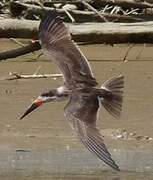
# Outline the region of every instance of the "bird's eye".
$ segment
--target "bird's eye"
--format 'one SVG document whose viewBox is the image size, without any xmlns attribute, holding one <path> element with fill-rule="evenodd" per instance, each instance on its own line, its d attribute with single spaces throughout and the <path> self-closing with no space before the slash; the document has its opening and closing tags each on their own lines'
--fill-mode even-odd
<svg viewBox="0 0 153 180">
<path fill-rule="evenodd" d="M 42 93 L 41 95 L 42 97 L 46 96 L 46 93 Z"/>
<path fill-rule="evenodd" d="M 49 94 L 47 91 L 47 93 L 45 92 L 41 94 L 42 97 L 46 97 L 50 95 Z"/>
<path fill-rule="evenodd" d="M 40 95 L 43 97 L 50 97 L 54 95 L 55 93 L 52 91 L 48 91 L 50 92 L 45 92 Z"/>
</svg>

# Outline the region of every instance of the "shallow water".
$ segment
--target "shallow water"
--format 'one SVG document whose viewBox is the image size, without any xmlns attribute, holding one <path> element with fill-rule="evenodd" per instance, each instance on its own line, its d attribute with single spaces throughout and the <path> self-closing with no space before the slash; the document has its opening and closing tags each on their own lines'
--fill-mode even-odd
<svg viewBox="0 0 153 180">
<path fill-rule="evenodd" d="M 63 111 L 66 101 L 61 103 L 59 102 L 47 104 L 43 106 L 28 116 L 23 120 L 19 122 L 19 118 L 31 102 L 32 99 L 37 97 L 42 91 L 58 86 L 62 84 L 62 78 L 56 80 L 50 79 L 20 80 L 10 81 L 4 80 L 0 81 L 0 112 L 1 116 L 0 127 L 0 178 L 7 179 L 41 179 L 45 180 L 50 179 L 101 179 L 116 180 L 124 179 L 129 180 L 134 179 L 152 179 L 153 175 L 153 142 L 148 140 L 116 140 L 106 137 L 105 142 L 112 154 L 112 156 L 119 165 L 122 171 L 117 173 L 112 170 L 84 149 L 69 126 L 63 115 Z M 93 46 L 82 46 L 81 48 L 90 60 L 94 74 L 100 85 L 106 80 L 121 73 L 125 75 L 125 91 L 123 109 L 123 113 L 120 120 L 116 120 L 101 108 L 98 122 L 101 129 L 109 129 L 113 130 L 120 129 L 125 129 L 129 132 L 135 133 L 141 136 L 146 136 L 153 137 L 153 114 L 152 107 L 153 71 L 152 73 L 153 61 L 151 47 L 146 47 L 139 61 L 135 61 L 138 51 L 143 47 L 139 46 L 134 47 L 128 57 L 129 61 L 125 63 L 122 62 L 127 46 L 118 46 L 112 47 L 108 46 L 97 45 Z M 26 62 L 30 56 L 23 56 L 22 62 L 18 59 L 0 63 L 0 77 L 8 76 L 8 72 L 16 72 L 24 74 L 33 74 L 37 68 L 41 65 L 40 74 L 47 73 L 57 73 L 58 71 L 55 65 L 49 61 L 45 61 L 43 56 L 36 62 Z"/>
<path fill-rule="evenodd" d="M 99 161 L 84 150 L 68 149 L 64 151 L 60 151 L 59 149 L 54 151 L 50 150 L 41 151 L 37 150 L 23 150 L 19 149 L 15 151 L 10 151 L 6 150 L 1 152 L 0 161 L 0 177 L 6 177 L 3 179 L 8 179 L 12 177 L 17 180 L 21 178 L 22 179 L 77 179 L 81 180 L 86 179 L 105 179 L 116 180 L 128 179 L 126 180 L 134 179 L 139 180 L 137 179 L 147 180 L 152 179 L 153 174 L 152 169 L 152 163 L 153 159 L 151 157 L 153 152 L 145 151 L 145 152 L 137 150 L 132 151 L 126 150 L 118 150 L 112 153 L 114 158 L 119 162 L 122 168 L 121 172 L 116 172 L 111 170 L 100 161 Z"/>
</svg>

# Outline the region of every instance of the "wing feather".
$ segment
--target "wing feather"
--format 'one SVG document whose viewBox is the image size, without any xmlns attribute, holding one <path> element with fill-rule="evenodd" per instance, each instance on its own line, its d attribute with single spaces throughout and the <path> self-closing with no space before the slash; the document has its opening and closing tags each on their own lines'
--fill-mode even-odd
<svg viewBox="0 0 153 180">
<path fill-rule="evenodd" d="M 71 97 L 71 98 L 68 104 L 65 108 L 65 115 L 73 129 L 74 129 L 78 136 L 81 141 L 88 150 L 102 160 L 107 164 L 114 169 L 119 171 L 119 167 L 118 166 L 112 158 L 103 141 L 102 135 L 100 133 L 97 127 L 96 126 L 96 115 L 99 107 L 97 98 L 91 97 L 89 95 L 89 100 L 86 96 L 85 100 L 82 95 L 78 95 L 74 93 Z"/>
<path fill-rule="evenodd" d="M 39 38 L 43 51 L 44 49 L 44 54 L 45 54 L 52 58 L 53 60 L 58 66 L 60 70 L 64 77 L 64 79 L 68 85 L 73 84 L 79 83 L 83 83 L 92 86 L 98 85 L 94 77 L 93 76 L 90 66 L 87 60 L 83 54 L 80 50 L 71 39 L 71 37 L 70 33 L 68 29 L 65 25 L 62 20 L 58 15 L 56 11 L 55 10 L 53 11 L 49 11 L 44 19 L 41 21 L 39 29 Z M 83 82 L 82 80 L 83 77 Z"/>
</svg>

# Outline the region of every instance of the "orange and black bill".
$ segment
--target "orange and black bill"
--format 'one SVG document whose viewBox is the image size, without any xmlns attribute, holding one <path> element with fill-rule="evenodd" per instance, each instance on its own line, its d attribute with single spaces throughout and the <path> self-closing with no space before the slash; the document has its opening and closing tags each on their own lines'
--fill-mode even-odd
<svg viewBox="0 0 153 180">
<path fill-rule="evenodd" d="M 32 104 L 23 115 L 23 116 L 20 117 L 20 121 L 22 119 L 27 115 L 33 111 L 41 105 L 42 105 L 43 101 L 40 99 L 36 99 L 38 100 L 35 100 Z"/>
</svg>

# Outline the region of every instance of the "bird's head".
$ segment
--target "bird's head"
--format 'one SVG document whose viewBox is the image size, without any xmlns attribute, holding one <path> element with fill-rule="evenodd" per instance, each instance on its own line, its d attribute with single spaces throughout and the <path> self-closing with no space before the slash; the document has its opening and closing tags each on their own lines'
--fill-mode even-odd
<svg viewBox="0 0 153 180">
<path fill-rule="evenodd" d="M 39 96 L 38 97 L 38 98 L 33 101 L 31 105 L 30 105 L 26 111 L 21 117 L 20 119 L 24 119 L 23 118 L 34 110 L 36 109 L 43 104 L 47 102 L 49 102 L 57 99 L 58 97 L 56 91 L 56 89 L 49 91 L 45 93 L 43 93 Z"/>
</svg>

